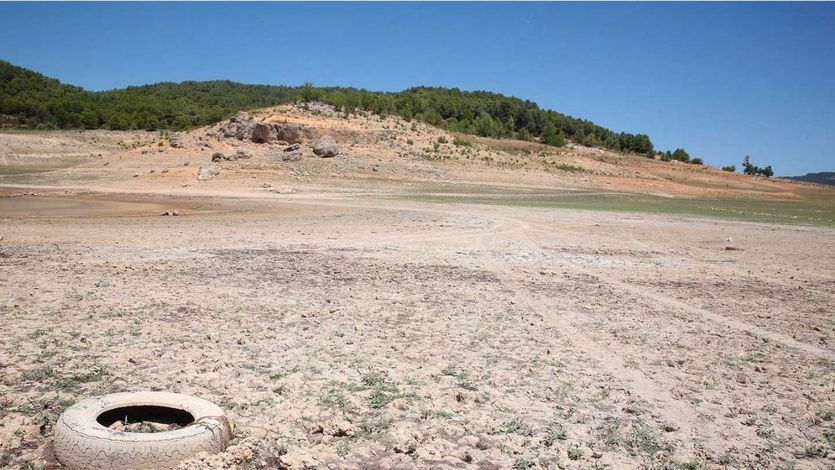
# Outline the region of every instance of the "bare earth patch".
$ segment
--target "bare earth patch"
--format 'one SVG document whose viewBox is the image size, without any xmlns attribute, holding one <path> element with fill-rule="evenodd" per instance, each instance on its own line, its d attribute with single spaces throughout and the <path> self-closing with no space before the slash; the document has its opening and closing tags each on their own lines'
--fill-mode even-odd
<svg viewBox="0 0 835 470">
<path fill-rule="evenodd" d="M 248 200 L 216 202 L 218 211 L 177 218 L 125 214 L 86 218 L 70 217 L 4 218 L 0 271 L 0 315 L 2 319 L 2 466 L 50 463 L 50 427 L 64 406 L 92 394 L 142 389 L 168 390 L 200 395 L 227 408 L 238 426 L 233 454 L 193 461 L 183 466 L 379 467 L 476 466 L 502 468 L 565 468 L 658 466 L 819 467 L 832 464 L 833 395 L 832 255 L 835 243 L 829 229 L 781 227 L 574 211 L 475 206 L 456 216 L 444 205 L 363 199 L 343 204 L 336 200 L 259 201 L 253 210 Z M 757 249 L 725 251 L 716 229 Z M 691 239 L 716 240 L 691 250 Z M 650 242 L 641 233 L 651 227 L 659 235 Z M 801 258 L 812 246 L 818 255 Z"/>
</svg>

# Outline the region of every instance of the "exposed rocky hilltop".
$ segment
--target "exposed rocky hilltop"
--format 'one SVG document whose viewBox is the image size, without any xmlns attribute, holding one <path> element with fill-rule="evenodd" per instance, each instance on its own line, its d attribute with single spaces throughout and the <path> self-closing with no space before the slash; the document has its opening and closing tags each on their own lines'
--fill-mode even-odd
<svg viewBox="0 0 835 470">
<path fill-rule="evenodd" d="M 60 131 L 44 134 L 0 134 L 0 160 L 11 162 L 29 176 L 0 176 L 0 183 L 26 182 L 64 185 L 96 181 L 99 187 L 108 185 L 120 190 L 168 190 L 192 187 L 204 190 L 309 191 L 332 190 L 381 191 L 411 185 L 446 187 L 462 192 L 472 185 L 488 185 L 510 191 L 550 191 L 562 189 L 580 189 L 674 196 L 726 197 L 796 199 L 801 193 L 820 190 L 781 179 L 769 179 L 724 172 L 710 166 L 655 159 L 572 143 L 558 147 L 527 141 L 488 138 L 451 132 L 441 128 L 391 115 L 384 117 L 362 110 L 347 114 L 321 102 L 277 106 L 247 113 L 243 112 L 215 124 L 183 132 L 161 131 Z M 67 167 L 67 171 L 42 172 Z"/>
</svg>

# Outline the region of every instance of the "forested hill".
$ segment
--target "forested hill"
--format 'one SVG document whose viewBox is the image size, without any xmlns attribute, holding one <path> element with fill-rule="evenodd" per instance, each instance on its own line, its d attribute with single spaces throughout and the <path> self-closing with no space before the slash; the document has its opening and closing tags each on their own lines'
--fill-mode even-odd
<svg viewBox="0 0 835 470">
<path fill-rule="evenodd" d="M 802 181 L 835 186 L 835 172 L 819 172 L 817 173 L 808 173 L 804 176 L 784 177 L 782 178 L 798 181 Z"/>
<path fill-rule="evenodd" d="M 511 137 L 527 140 L 538 140 L 546 144 L 560 146 L 568 139 L 586 145 L 599 146 L 621 151 L 653 155 L 655 150 L 648 136 L 641 134 L 617 133 L 588 121 L 542 109 L 534 102 L 483 91 L 467 92 L 456 89 L 417 87 L 398 92 L 377 92 L 348 88 L 316 88 L 309 84 L 297 87 L 241 84 L 229 81 L 163 83 L 98 92 L 87 91 L 0 60 L 0 126 L 21 128 L 70 129 L 77 128 L 142 129 L 183 129 L 213 123 L 228 117 L 239 111 L 298 101 L 322 100 L 347 113 L 360 109 L 383 115 L 396 114 L 408 119 L 415 119 L 455 131 L 492 137 Z"/>
</svg>

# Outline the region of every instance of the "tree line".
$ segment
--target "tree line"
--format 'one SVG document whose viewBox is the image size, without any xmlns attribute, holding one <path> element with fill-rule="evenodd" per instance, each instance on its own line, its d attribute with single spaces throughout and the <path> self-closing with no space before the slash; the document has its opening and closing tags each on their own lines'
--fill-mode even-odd
<svg viewBox="0 0 835 470">
<path fill-rule="evenodd" d="M 0 126 L 46 129 L 144 129 L 148 130 L 169 129 L 181 130 L 217 122 L 241 110 L 275 105 L 292 101 L 296 93 L 292 87 L 248 85 L 225 81 L 163 83 L 98 92 L 91 92 L 78 87 L 64 84 L 35 72 L 0 61 Z"/>
<path fill-rule="evenodd" d="M 380 115 L 394 114 L 409 120 L 414 119 L 453 131 L 495 138 L 515 138 L 523 140 L 532 140 L 536 138 L 547 145 L 562 146 L 569 140 L 584 145 L 646 155 L 654 155 L 654 148 L 649 136 L 643 134 L 617 133 L 586 120 L 574 118 L 551 110 L 542 109 L 534 102 L 485 91 L 463 91 L 456 88 L 417 87 L 398 92 L 374 92 L 360 89 L 342 88 L 316 88 L 308 83 L 302 87 L 301 97 L 303 101 L 321 100 L 348 114 L 360 109 Z"/>
<path fill-rule="evenodd" d="M 458 89 L 418 87 L 398 92 L 375 92 L 362 89 L 332 87 L 318 88 L 308 83 L 300 87 L 241 84 L 229 81 L 162 83 L 97 92 L 70 85 L 0 60 L 0 126 L 51 129 L 171 129 L 180 130 L 213 123 L 229 117 L 239 111 L 299 101 L 321 100 L 346 113 L 362 110 L 380 115 L 395 114 L 409 120 L 414 119 L 454 131 L 498 138 L 537 139 L 549 145 L 562 146 L 569 140 L 585 145 L 654 156 L 653 144 L 646 134 L 617 133 L 588 121 L 541 108 L 534 102 L 484 91 L 467 92 Z"/>
<path fill-rule="evenodd" d="M 497 138 L 513 138 L 540 142 L 559 147 L 571 141 L 584 145 L 643 155 L 650 157 L 701 164 L 701 159 L 692 159 L 684 149 L 663 152 L 657 151 L 648 135 L 613 131 L 589 121 L 541 108 L 534 102 L 485 91 L 463 91 L 456 88 L 417 87 L 398 92 L 375 92 L 362 89 L 335 87 L 316 87 L 309 83 L 299 86 L 250 85 L 227 81 L 189 81 L 178 83 L 167 82 L 96 92 L 70 85 L 0 60 L 0 126 L 45 129 L 165 129 L 182 130 L 218 122 L 240 111 L 294 102 L 320 100 L 347 114 L 362 110 L 383 116 L 391 114 L 420 121 L 457 132 Z"/>
</svg>

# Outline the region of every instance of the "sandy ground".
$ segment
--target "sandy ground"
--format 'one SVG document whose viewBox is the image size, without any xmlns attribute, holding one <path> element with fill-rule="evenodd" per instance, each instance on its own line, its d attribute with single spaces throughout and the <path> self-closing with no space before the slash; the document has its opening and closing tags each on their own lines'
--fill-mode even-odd
<svg viewBox="0 0 835 470">
<path fill-rule="evenodd" d="M 185 461 L 184 468 L 835 468 L 835 239 L 833 228 L 777 225 L 648 214 L 420 202 L 391 196 L 412 194 L 413 185 L 371 179 L 371 173 L 406 175 L 427 191 L 458 176 L 473 182 L 499 169 L 454 167 L 416 159 L 397 164 L 395 156 L 289 163 L 269 171 L 266 159 L 229 164 L 215 181 L 196 183 L 188 149 L 157 152 L 162 162 L 127 158 L 143 150 L 140 140 L 65 170 L 20 175 L 0 190 L 0 453 L 0 467 L 57 467 L 51 448 L 52 423 L 67 405 L 94 394 L 146 389 L 182 392 L 210 399 L 227 410 L 236 426 L 235 444 L 227 453 Z M 517 176 L 482 180 L 505 192 L 517 186 L 606 187 L 606 175 L 565 175 L 517 169 Z M 804 192 L 810 186 L 741 180 L 737 191 Z M 140 167 L 172 169 L 134 177 Z M 180 217 L 159 217 L 164 210 L 179 210 Z"/>
</svg>

